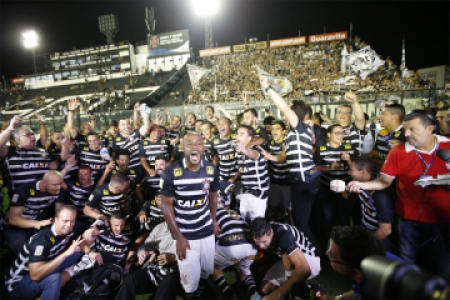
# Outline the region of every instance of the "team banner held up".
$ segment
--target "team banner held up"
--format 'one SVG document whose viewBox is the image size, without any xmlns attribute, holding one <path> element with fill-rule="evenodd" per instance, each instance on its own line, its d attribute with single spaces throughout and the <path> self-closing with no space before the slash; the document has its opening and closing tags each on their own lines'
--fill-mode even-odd
<svg viewBox="0 0 450 300">
<path fill-rule="evenodd" d="M 252 68 L 257 72 L 260 82 L 262 79 L 262 77 L 268 77 L 268 82 L 275 91 L 282 96 L 288 95 L 288 94 L 292 92 L 293 88 L 292 84 L 291 83 L 287 78 L 283 77 L 276 77 L 271 75 L 262 69 L 257 65 L 253 65 Z M 263 91 L 266 96 L 268 94 L 264 91 Z"/>
<path fill-rule="evenodd" d="M 192 87 L 195 88 L 197 88 L 199 84 L 200 81 L 203 77 L 211 72 L 211 70 L 207 69 L 194 65 L 190 64 L 186 64 L 190 79 Z"/>
<path fill-rule="evenodd" d="M 358 51 L 355 51 L 343 56 L 343 59 L 345 59 L 345 64 L 350 71 L 350 74 L 355 75 L 360 75 L 361 79 L 365 80 L 367 76 L 377 70 L 379 66 L 384 65 L 385 61 L 380 59 L 378 55 L 369 47 L 371 46 L 367 46 Z"/>
</svg>

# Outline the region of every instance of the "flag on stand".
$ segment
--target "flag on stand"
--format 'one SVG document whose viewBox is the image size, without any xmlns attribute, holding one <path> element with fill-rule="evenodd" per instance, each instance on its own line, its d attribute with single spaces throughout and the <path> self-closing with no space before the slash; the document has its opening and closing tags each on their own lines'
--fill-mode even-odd
<svg viewBox="0 0 450 300">
<path fill-rule="evenodd" d="M 288 95 L 293 89 L 293 87 L 291 83 L 287 78 L 283 77 L 276 77 L 271 75 L 262 69 L 257 65 L 252 66 L 256 71 L 258 75 L 260 81 L 261 81 L 263 77 L 268 77 L 268 82 L 275 91 L 282 96 Z M 268 94 L 264 91 L 263 91 L 266 96 Z"/>
<path fill-rule="evenodd" d="M 194 65 L 188 64 L 186 64 L 189 75 L 192 87 L 195 88 L 197 88 L 201 79 L 206 75 L 210 73 L 212 71 L 211 70 Z"/>
</svg>

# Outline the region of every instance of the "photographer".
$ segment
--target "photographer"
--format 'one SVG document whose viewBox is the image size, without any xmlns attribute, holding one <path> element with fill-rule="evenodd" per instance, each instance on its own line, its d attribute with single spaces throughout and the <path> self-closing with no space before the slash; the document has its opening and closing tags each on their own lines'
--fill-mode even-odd
<svg viewBox="0 0 450 300">
<path fill-rule="evenodd" d="M 329 258 L 331 267 L 337 272 L 344 275 L 350 276 L 356 283 L 352 290 L 337 296 L 321 295 L 320 300 L 336 300 L 340 299 L 344 300 L 361 299 L 361 293 L 365 283 L 365 278 L 360 266 L 363 259 L 371 255 L 386 255 L 381 241 L 368 229 L 362 226 L 353 226 L 341 227 L 337 226 L 332 228 L 330 237 L 329 246 L 326 254 Z"/>
</svg>

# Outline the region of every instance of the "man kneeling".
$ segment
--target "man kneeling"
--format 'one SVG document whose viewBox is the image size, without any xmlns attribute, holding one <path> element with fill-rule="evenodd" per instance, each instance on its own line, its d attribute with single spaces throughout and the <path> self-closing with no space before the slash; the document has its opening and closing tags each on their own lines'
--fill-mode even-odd
<svg viewBox="0 0 450 300">
<path fill-rule="evenodd" d="M 267 300 L 280 299 L 290 293 L 296 294 L 302 291 L 304 283 L 307 279 L 312 279 L 320 273 L 320 259 L 315 253 L 315 248 L 304 234 L 296 228 L 287 224 L 269 222 L 269 221 L 263 218 L 255 218 L 250 226 L 253 239 L 258 247 L 262 250 L 270 250 L 281 257 L 280 261 L 272 266 L 267 272 L 262 283 L 261 290 L 266 295 L 263 299 Z"/>
</svg>

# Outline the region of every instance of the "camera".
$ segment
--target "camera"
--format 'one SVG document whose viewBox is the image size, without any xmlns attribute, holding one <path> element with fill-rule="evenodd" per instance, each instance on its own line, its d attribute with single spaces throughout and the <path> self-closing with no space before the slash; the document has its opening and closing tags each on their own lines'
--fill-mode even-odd
<svg viewBox="0 0 450 300">
<path fill-rule="evenodd" d="M 429 275 L 422 271 L 418 266 L 390 260 L 382 256 L 369 256 L 361 262 L 361 268 L 366 279 L 366 282 L 363 293 L 363 299 L 406 299 L 410 300 L 415 299 L 450 299 L 450 285 L 446 285 L 445 280 L 439 277 Z"/>
</svg>

